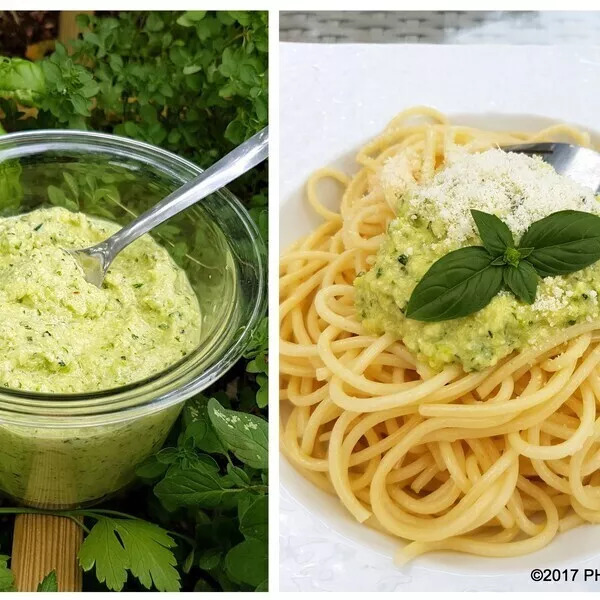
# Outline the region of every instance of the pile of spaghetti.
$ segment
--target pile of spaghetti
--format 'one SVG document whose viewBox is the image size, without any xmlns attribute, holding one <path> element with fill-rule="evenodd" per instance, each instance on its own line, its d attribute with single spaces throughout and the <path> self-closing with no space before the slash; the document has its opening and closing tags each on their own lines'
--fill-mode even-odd
<svg viewBox="0 0 600 600">
<path fill-rule="evenodd" d="M 399 564 L 431 550 L 452 550 L 488 556 L 505 557 L 532 552 L 548 544 L 560 532 L 585 522 L 600 522 L 600 423 L 596 410 L 600 399 L 600 323 L 585 323 L 561 330 L 541 346 L 510 355 L 485 371 L 467 373 L 454 364 L 437 373 L 420 363 L 399 341 L 388 334 L 374 336 L 365 331 L 355 313 L 353 282 L 357 274 L 370 269 L 395 209 L 387 204 L 375 177 L 387 159 L 400 153 L 411 153 L 412 177 L 419 183 L 428 183 L 457 145 L 473 152 L 522 142 L 570 139 L 579 145 L 590 145 L 588 136 L 561 124 L 533 134 L 486 131 L 450 125 L 444 116 L 430 109 L 414 108 L 401 114 L 357 155 L 361 170 L 352 177 L 327 168 L 316 173 L 308 182 L 308 201 L 325 223 L 290 247 L 280 260 L 280 350 L 282 450 L 291 463 L 312 482 L 336 495 L 355 518 L 405 541 L 396 557 Z M 319 181 L 331 177 L 343 187 L 339 213 L 329 210 L 319 199 Z"/>
</svg>

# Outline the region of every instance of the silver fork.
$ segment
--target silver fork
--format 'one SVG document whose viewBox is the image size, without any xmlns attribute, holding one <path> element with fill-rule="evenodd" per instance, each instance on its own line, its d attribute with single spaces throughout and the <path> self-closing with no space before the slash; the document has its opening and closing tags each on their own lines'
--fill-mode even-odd
<svg viewBox="0 0 600 600">
<path fill-rule="evenodd" d="M 502 149 L 506 151 L 522 153 L 529 155 L 538 155 L 546 162 L 553 166 L 557 173 L 567 176 L 582 185 L 591 189 L 596 193 L 600 193 L 600 154 L 592 149 L 566 143 L 541 142 L 537 143 L 522 144 L 503 147 Z"/>
<path fill-rule="evenodd" d="M 75 257 L 82 269 L 86 280 L 100 288 L 107 271 L 117 254 L 136 239 L 173 216 L 226 185 L 266 159 L 268 155 L 268 126 L 243 143 L 204 171 L 198 176 L 179 188 L 133 221 L 99 244 L 80 250 L 67 250 L 71 255 Z"/>
</svg>

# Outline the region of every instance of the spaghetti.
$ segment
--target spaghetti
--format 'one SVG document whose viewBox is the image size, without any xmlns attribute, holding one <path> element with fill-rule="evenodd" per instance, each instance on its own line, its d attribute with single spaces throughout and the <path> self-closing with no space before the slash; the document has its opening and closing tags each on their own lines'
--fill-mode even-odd
<svg viewBox="0 0 600 600">
<path fill-rule="evenodd" d="M 360 150 L 357 160 L 362 168 L 352 177 L 330 168 L 319 171 L 308 181 L 308 201 L 325 223 L 290 247 L 280 261 L 280 361 L 282 417 L 281 449 L 294 466 L 313 483 L 336 495 L 354 517 L 405 541 L 396 557 L 399 564 L 428 551 L 451 550 L 501 558 L 533 552 L 548 544 L 560 532 L 585 522 L 600 522 L 600 323 L 586 322 L 564 329 L 540 345 L 509 356 L 483 371 L 465 372 L 459 364 L 447 365 L 438 373 L 416 359 L 398 339 L 388 333 L 376 337 L 365 330 L 355 312 L 353 279 L 370 268 L 395 211 L 374 181 L 384 162 L 400 153 L 411 153 L 411 176 L 420 184 L 430 181 L 458 145 L 472 153 L 498 146 L 568 137 L 580 146 L 590 144 L 588 135 L 561 124 L 536 133 L 494 132 L 452 125 L 435 110 L 418 107 L 399 114 L 381 135 Z M 319 200 L 318 185 L 325 178 L 333 178 L 343 189 L 339 213 L 329 209 Z"/>
</svg>

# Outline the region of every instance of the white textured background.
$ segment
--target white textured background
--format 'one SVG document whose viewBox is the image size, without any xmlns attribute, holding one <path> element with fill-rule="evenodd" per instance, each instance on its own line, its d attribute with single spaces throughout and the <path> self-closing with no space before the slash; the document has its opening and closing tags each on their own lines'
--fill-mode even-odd
<svg viewBox="0 0 600 600">
<path fill-rule="evenodd" d="M 377 43 L 435 43 L 458 44 L 487 43 L 534 44 L 568 44 L 597 43 L 600 26 L 600 12 L 594 11 L 481 11 L 321 11 L 317 12 L 285 11 L 280 14 L 280 37 L 281 41 L 341 43 L 354 42 Z"/>
<path fill-rule="evenodd" d="M 280 196 L 281 200 L 280 245 L 285 246 L 315 225 L 304 203 L 302 189 L 307 176 L 318 167 L 332 163 L 349 168 L 356 148 L 379 132 L 398 110 L 417 104 L 429 104 L 447 113 L 465 115 L 463 121 L 484 126 L 537 127 L 547 119 L 568 121 L 600 132 L 600 47 L 566 46 L 488 46 L 309 44 L 281 44 L 280 63 Z M 390 540 L 355 523 L 340 509 L 338 503 L 303 480 L 284 462 L 281 469 L 280 589 L 290 591 L 428 591 L 495 590 L 568 591 L 600 589 L 600 582 L 584 584 L 581 574 L 573 584 L 531 583 L 529 569 L 551 566 L 600 569 L 600 528 L 594 526 L 560 535 L 550 547 L 533 556 L 514 559 L 474 559 L 465 555 L 431 555 L 402 570 L 392 566 Z"/>
</svg>

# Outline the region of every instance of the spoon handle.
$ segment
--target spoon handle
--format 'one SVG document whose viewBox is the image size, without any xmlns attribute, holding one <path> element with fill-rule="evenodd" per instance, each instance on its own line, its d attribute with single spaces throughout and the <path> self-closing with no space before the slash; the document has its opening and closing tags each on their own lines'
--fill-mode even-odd
<svg viewBox="0 0 600 600">
<path fill-rule="evenodd" d="M 205 170 L 198 176 L 179 188 L 105 241 L 108 263 L 124 248 L 136 239 L 173 216 L 179 213 L 195 203 L 228 184 L 266 159 L 268 155 L 268 127 L 266 127 Z"/>
</svg>

